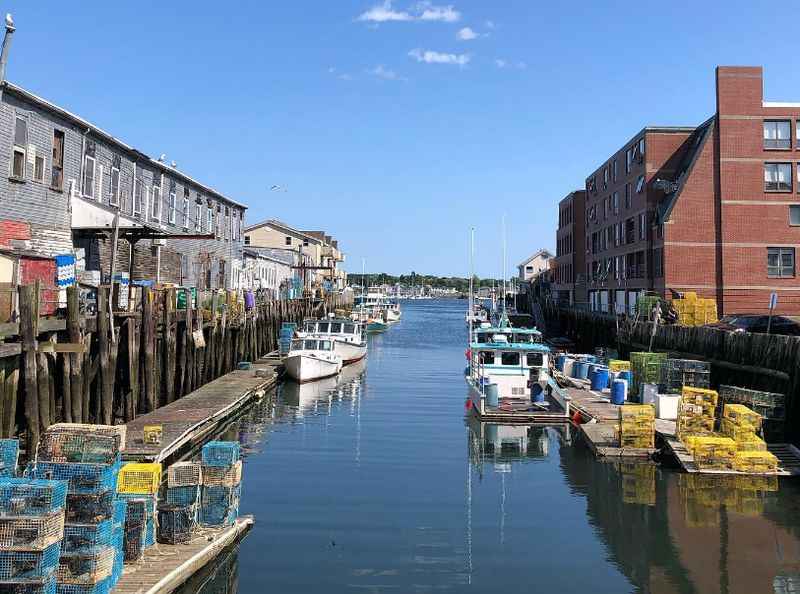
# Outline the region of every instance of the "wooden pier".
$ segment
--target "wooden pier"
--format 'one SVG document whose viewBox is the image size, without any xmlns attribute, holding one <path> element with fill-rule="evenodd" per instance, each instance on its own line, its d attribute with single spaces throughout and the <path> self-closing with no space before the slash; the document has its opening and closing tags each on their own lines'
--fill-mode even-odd
<svg viewBox="0 0 800 594">
<path fill-rule="evenodd" d="M 122 594 L 166 594 L 173 591 L 182 585 L 195 573 L 218 556 L 229 547 L 241 541 L 255 524 L 252 516 L 245 516 L 238 519 L 233 525 L 222 528 L 202 528 L 197 531 L 189 543 L 180 545 L 169 545 L 157 544 L 147 549 L 143 560 L 135 564 L 125 565 L 123 574 L 113 591 Z"/>
<path fill-rule="evenodd" d="M 140 416 L 126 424 L 127 430 L 126 448 L 123 452 L 123 459 L 127 461 L 166 462 L 174 461 L 187 452 L 198 448 L 219 430 L 220 426 L 243 410 L 246 405 L 262 396 L 268 390 L 275 386 L 282 368 L 281 360 L 274 353 L 258 360 L 247 370 L 235 370 L 206 384 L 182 398 L 145 415 Z M 143 430 L 146 425 L 161 425 L 163 434 L 159 444 L 143 443 Z"/>
</svg>

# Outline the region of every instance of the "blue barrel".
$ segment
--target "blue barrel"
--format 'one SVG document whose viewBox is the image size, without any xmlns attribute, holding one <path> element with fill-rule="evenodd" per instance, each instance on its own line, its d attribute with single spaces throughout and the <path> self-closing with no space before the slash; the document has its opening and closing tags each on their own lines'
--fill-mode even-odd
<svg viewBox="0 0 800 594">
<path fill-rule="evenodd" d="M 627 388 L 627 384 L 624 380 L 618 379 L 613 382 L 611 390 L 611 400 L 612 404 L 617 405 L 623 405 L 625 401 L 626 397 Z"/>
<path fill-rule="evenodd" d="M 499 394 L 498 385 L 494 383 L 487 384 L 485 389 L 486 403 L 487 406 L 496 408 L 499 404 Z"/>
<path fill-rule="evenodd" d="M 564 370 L 564 364 L 567 359 L 567 355 L 563 354 L 560 354 L 556 356 L 556 369 L 563 372 Z"/>
<path fill-rule="evenodd" d="M 544 402 L 545 398 L 545 392 L 541 385 L 536 383 L 531 386 L 531 401 L 535 403 L 539 403 Z"/>
<path fill-rule="evenodd" d="M 608 385 L 609 379 L 609 369 L 601 366 L 595 366 L 594 374 L 592 375 L 591 388 L 592 390 L 601 391 L 605 389 Z"/>
<path fill-rule="evenodd" d="M 597 359 L 594 355 L 584 355 L 583 354 L 582 359 L 588 363 L 595 363 Z"/>
<path fill-rule="evenodd" d="M 574 368 L 575 360 L 569 357 L 564 360 L 563 364 L 563 368 L 562 370 L 564 374 L 568 377 L 574 377 Z"/>
<path fill-rule="evenodd" d="M 629 386 L 630 384 L 632 379 L 632 375 L 631 371 L 627 370 L 624 370 L 619 372 L 617 378 L 626 381 Z"/>
<path fill-rule="evenodd" d="M 574 371 L 573 376 L 578 379 L 586 380 L 588 377 L 588 363 L 584 361 L 577 361 L 574 366 Z"/>
</svg>

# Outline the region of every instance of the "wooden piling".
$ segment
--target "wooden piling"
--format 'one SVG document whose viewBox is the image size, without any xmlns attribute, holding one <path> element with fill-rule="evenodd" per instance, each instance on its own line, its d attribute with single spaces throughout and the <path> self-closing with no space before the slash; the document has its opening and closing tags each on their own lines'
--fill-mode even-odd
<svg viewBox="0 0 800 594">
<path fill-rule="evenodd" d="M 169 404 L 175 400 L 176 370 L 176 339 L 175 334 L 176 330 L 173 326 L 174 320 L 174 316 L 175 300 L 176 294 L 174 289 L 171 288 L 164 291 L 164 337 L 163 341 L 164 357 L 164 390 L 166 403 Z"/>
<path fill-rule="evenodd" d="M 38 444 L 40 427 L 39 416 L 39 405 L 36 351 L 36 326 L 35 319 L 38 314 L 38 307 L 39 297 L 37 287 L 31 285 L 19 286 L 19 313 L 20 317 L 19 330 L 22 342 L 24 369 L 25 403 L 24 409 L 27 428 L 27 452 L 33 452 Z"/>
<path fill-rule="evenodd" d="M 151 291 L 148 287 L 144 287 L 142 291 L 142 318 L 141 325 L 143 330 L 142 334 L 143 368 L 142 379 L 144 380 L 145 390 L 144 412 L 150 412 L 155 409 L 156 404 L 155 367 L 155 322 L 153 314 L 153 300 Z"/>
<path fill-rule="evenodd" d="M 70 389 L 69 400 L 69 422 L 81 422 L 83 418 L 82 405 L 82 389 L 83 385 L 82 370 L 83 354 L 75 352 L 65 357 L 65 363 L 68 358 L 68 365 L 64 366 L 68 368 Z M 82 343 L 82 333 L 80 325 L 79 296 L 78 287 L 74 286 L 67 288 L 67 334 L 71 343 Z M 65 399 L 65 407 L 67 407 L 66 398 Z"/>
</svg>

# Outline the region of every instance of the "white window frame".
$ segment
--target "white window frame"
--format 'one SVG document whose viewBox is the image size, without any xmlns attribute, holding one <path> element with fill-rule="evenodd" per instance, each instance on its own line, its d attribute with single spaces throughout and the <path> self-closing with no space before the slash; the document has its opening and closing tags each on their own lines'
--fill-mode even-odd
<svg viewBox="0 0 800 594">
<path fill-rule="evenodd" d="M 161 222 L 161 190 L 160 186 L 153 185 L 151 189 L 150 218 L 155 221 Z"/>
<path fill-rule="evenodd" d="M 207 206 L 206 218 L 207 232 L 212 234 L 214 231 L 214 222 L 213 213 L 214 211 L 212 206 Z"/>
<path fill-rule="evenodd" d="M 112 166 L 110 173 L 110 204 L 113 206 L 120 206 L 120 169 Z M 116 174 L 116 188 L 114 182 L 115 178 Z"/>
<path fill-rule="evenodd" d="M 188 195 L 185 195 L 183 199 L 184 212 L 183 225 L 184 230 L 189 228 L 190 199 Z"/>
<path fill-rule="evenodd" d="M 98 165 L 97 168 L 96 198 L 97 202 L 103 202 L 103 191 L 104 165 Z"/>
<path fill-rule="evenodd" d="M 14 179 L 25 180 L 27 176 L 27 148 L 29 135 L 28 124 L 28 118 L 16 113 L 14 121 L 14 129 L 12 132 L 12 157 L 10 161 L 10 165 L 9 176 Z M 18 120 L 24 122 L 25 126 L 25 132 L 24 147 L 16 143 L 16 126 Z M 14 175 L 14 155 L 18 152 L 22 154 L 22 175 Z"/>
<path fill-rule="evenodd" d="M 141 215 L 142 209 L 143 195 L 142 188 L 142 184 L 135 176 L 133 182 L 132 205 L 132 211 L 134 215 Z"/>
<path fill-rule="evenodd" d="M 36 154 L 34 160 L 33 177 L 35 182 L 44 183 L 46 167 L 46 158 L 44 155 Z M 42 165 L 41 170 L 41 176 L 36 176 L 36 164 L 38 160 L 41 160 Z"/>
<path fill-rule="evenodd" d="M 202 230 L 202 222 L 203 218 L 202 211 L 202 203 L 195 203 L 195 213 L 196 219 L 195 224 L 195 228 L 198 232 Z"/>
<path fill-rule="evenodd" d="M 169 196 L 169 205 L 168 220 L 170 224 L 175 225 L 176 221 L 176 213 L 177 199 L 176 190 L 171 190 Z"/>
<path fill-rule="evenodd" d="M 88 155 L 84 155 L 84 167 L 82 183 L 82 192 L 83 197 L 94 199 L 94 193 L 96 189 L 96 178 L 97 168 L 96 159 Z M 91 193 L 87 193 L 87 185 L 88 167 L 90 160 L 92 167 L 92 182 Z"/>
</svg>

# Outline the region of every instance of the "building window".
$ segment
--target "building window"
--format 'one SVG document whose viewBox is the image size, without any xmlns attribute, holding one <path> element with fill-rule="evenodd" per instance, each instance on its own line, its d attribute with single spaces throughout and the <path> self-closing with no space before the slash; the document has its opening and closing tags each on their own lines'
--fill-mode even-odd
<svg viewBox="0 0 800 594">
<path fill-rule="evenodd" d="M 308 240 L 304 240 L 303 243 L 303 247 L 307 247 L 309 246 L 309 242 Z"/>
<path fill-rule="evenodd" d="M 791 149 L 791 121 L 787 120 L 772 120 L 763 122 L 763 136 L 765 149 Z"/>
<path fill-rule="evenodd" d="M 767 257 L 767 269 L 768 277 L 777 278 L 787 278 L 795 276 L 795 248 L 787 248 L 769 247 Z"/>
<path fill-rule="evenodd" d="M 606 189 L 608 185 L 609 179 L 609 169 L 608 165 L 606 165 L 603 172 L 603 189 Z"/>
<path fill-rule="evenodd" d="M 631 166 L 633 161 L 633 149 L 631 148 L 626 151 L 626 174 L 629 174 L 631 170 Z"/>
<path fill-rule="evenodd" d="M 764 163 L 764 188 L 766 192 L 782 192 L 791 191 L 792 187 L 792 163 Z"/>
<path fill-rule="evenodd" d="M 292 242 L 291 237 L 287 236 L 285 238 L 285 245 L 290 246 L 291 246 Z"/>
<path fill-rule="evenodd" d="M 174 189 L 170 191 L 169 200 L 169 218 L 168 216 L 169 223 L 174 225 L 176 221 L 176 192 Z"/>
<path fill-rule="evenodd" d="M 632 216 L 631 218 L 627 219 L 625 223 L 625 243 L 630 244 L 634 243 L 636 239 L 636 225 L 635 220 Z"/>
<path fill-rule="evenodd" d="M 183 203 L 183 228 L 188 230 L 189 226 L 190 204 L 189 194 L 189 190 L 185 188 L 184 190 Z"/>
<path fill-rule="evenodd" d="M 38 182 L 43 182 L 44 178 L 44 172 L 45 168 L 44 157 L 40 155 L 36 155 L 34 161 L 34 180 Z"/>
<path fill-rule="evenodd" d="M 144 185 L 140 179 L 134 179 L 133 207 L 133 212 L 136 216 L 141 214 L 144 200 Z"/>
<path fill-rule="evenodd" d="M 789 224 L 792 226 L 800 226 L 800 205 L 789 205 Z"/>
<path fill-rule="evenodd" d="M 636 192 L 637 194 L 642 192 L 644 188 L 645 183 L 645 179 L 644 175 L 640 175 L 636 183 Z"/>
<path fill-rule="evenodd" d="M 619 212 L 619 197 L 618 192 L 614 192 L 612 196 L 612 204 L 613 212 L 616 216 Z"/>
<path fill-rule="evenodd" d="M 51 165 L 51 187 L 56 190 L 63 191 L 63 171 L 64 149 L 64 132 L 60 130 L 54 130 L 53 137 L 53 143 Z"/>
<path fill-rule="evenodd" d="M 244 238 L 244 245 L 250 246 L 250 237 L 249 235 L 245 235 Z"/>
<path fill-rule="evenodd" d="M 625 209 L 630 209 L 631 207 L 631 184 L 626 182 L 625 187 Z"/>
<path fill-rule="evenodd" d="M 112 165 L 111 172 L 111 183 L 110 204 L 115 206 L 119 206 L 120 177 L 120 168 Z"/>
<path fill-rule="evenodd" d="M 84 197 L 90 198 L 94 198 L 95 194 L 95 160 L 92 156 L 86 155 L 84 159 L 84 169 L 83 188 L 82 193 Z"/>
<path fill-rule="evenodd" d="M 618 161 L 616 158 L 613 160 L 612 167 L 612 176 L 613 182 L 617 183 L 616 182 L 618 177 Z"/>
<path fill-rule="evenodd" d="M 213 225 L 213 208 L 210 204 L 207 208 L 206 218 L 207 228 L 207 233 L 213 233 L 214 228 Z"/>
<path fill-rule="evenodd" d="M 27 155 L 27 120 L 18 115 L 15 121 L 15 127 L 13 147 L 13 156 L 11 166 L 11 176 L 16 179 L 24 180 L 25 176 Z"/>
<path fill-rule="evenodd" d="M 202 228 L 202 206 L 201 202 L 198 197 L 198 200 L 195 205 L 195 229 L 200 232 Z"/>
<path fill-rule="evenodd" d="M 160 186 L 153 185 L 151 195 L 151 207 L 150 211 L 152 220 L 160 221 L 161 215 L 161 190 Z"/>
<path fill-rule="evenodd" d="M 640 240 L 646 240 L 646 213 L 640 213 L 639 218 L 639 236 Z"/>
<path fill-rule="evenodd" d="M 638 145 L 638 159 L 640 163 L 644 160 L 645 150 L 645 138 L 643 137 L 639 140 Z"/>
</svg>

